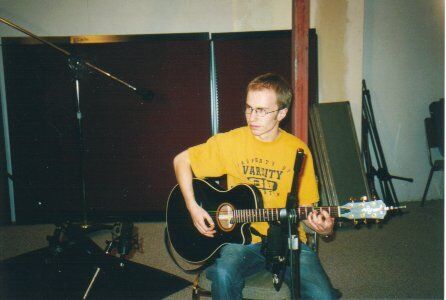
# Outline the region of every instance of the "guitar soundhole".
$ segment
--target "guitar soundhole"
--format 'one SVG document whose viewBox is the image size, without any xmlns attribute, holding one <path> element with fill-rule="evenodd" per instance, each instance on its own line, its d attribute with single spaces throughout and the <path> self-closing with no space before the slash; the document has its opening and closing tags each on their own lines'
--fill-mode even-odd
<svg viewBox="0 0 446 300">
<path fill-rule="evenodd" d="M 227 203 L 222 203 L 218 208 L 216 217 L 218 225 L 223 231 L 231 231 L 235 225 L 235 224 L 230 223 L 233 217 L 234 207 L 231 205 Z"/>
</svg>

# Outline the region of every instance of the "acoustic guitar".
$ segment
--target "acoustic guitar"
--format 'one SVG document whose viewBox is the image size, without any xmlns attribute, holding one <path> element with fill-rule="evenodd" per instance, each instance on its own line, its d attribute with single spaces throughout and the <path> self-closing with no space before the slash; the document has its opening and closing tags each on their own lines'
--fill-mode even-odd
<svg viewBox="0 0 446 300">
<path fill-rule="evenodd" d="M 215 184 L 199 179 L 193 179 L 194 192 L 197 203 L 210 214 L 214 221 L 216 232 L 213 238 L 204 236 L 195 228 L 178 184 L 173 188 L 168 199 L 166 211 L 166 229 L 169 243 L 178 255 L 187 262 L 194 264 L 201 264 L 212 258 L 222 246 L 228 243 L 236 243 L 247 244 L 251 243 L 250 222 L 265 222 L 280 221 L 286 218 L 294 223 L 306 218 L 313 211 L 327 211 L 333 218 L 345 218 L 351 220 L 384 219 L 388 210 L 400 209 L 395 207 L 387 207 L 382 200 L 350 202 L 341 206 L 308 207 L 302 206 L 288 211 L 283 208 L 263 208 L 262 194 L 254 185 L 240 184 L 229 190 L 223 190 Z"/>
</svg>

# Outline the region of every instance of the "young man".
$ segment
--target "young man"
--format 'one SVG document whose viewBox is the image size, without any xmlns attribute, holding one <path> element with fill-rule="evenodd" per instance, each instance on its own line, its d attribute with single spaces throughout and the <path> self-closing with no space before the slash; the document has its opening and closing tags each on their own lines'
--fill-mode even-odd
<svg viewBox="0 0 446 300">
<path fill-rule="evenodd" d="M 253 184 L 261 191 L 265 208 L 283 208 L 286 204 L 287 195 L 290 191 L 293 177 L 294 162 L 297 149 L 302 148 L 307 156 L 300 179 L 300 185 L 298 196 L 301 205 L 311 205 L 319 200 L 318 193 L 311 153 L 306 145 L 296 137 L 279 128 L 279 124 L 286 116 L 292 100 L 292 92 L 286 81 L 280 76 L 268 73 L 253 79 L 247 87 L 246 106 L 245 111 L 247 126 L 213 136 L 205 143 L 192 147 L 177 155 L 174 160 L 175 174 L 196 229 L 206 237 L 212 238 L 216 232 L 214 222 L 208 213 L 198 205 L 193 192 L 192 181 L 194 175 L 200 178 L 227 175 L 228 189 L 240 183 Z M 261 252 L 261 241 L 258 236 L 252 235 L 252 244 L 248 245 L 231 244 L 223 246 L 215 263 L 206 269 L 206 275 L 212 282 L 212 296 L 216 299 L 240 299 L 245 278 L 265 268 L 265 259 Z M 300 287 L 301 297 L 305 299 L 329 299 L 335 297 L 335 293 L 316 255 L 304 243 L 306 239 L 303 229 L 299 225 L 300 253 Z M 321 213 L 313 212 L 303 222 L 319 234 L 326 236 L 332 234 L 334 221 L 325 210 Z M 251 224 L 260 234 L 267 235 L 268 223 L 259 222 Z M 289 285 L 290 273 L 288 269 L 284 278 Z"/>
</svg>

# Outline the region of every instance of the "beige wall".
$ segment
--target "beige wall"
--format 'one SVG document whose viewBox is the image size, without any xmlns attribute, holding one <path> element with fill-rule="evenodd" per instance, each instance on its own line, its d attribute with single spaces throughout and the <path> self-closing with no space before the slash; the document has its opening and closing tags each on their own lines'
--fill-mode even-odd
<svg viewBox="0 0 446 300">
<path fill-rule="evenodd" d="M 266 30 L 291 29 L 291 0 L 147 0 L 65 0 L 61 1 L 53 0 L 1 0 L 0 5 L 0 15 L 8 18 L 40 35 L 51 35 L 120 34 L 182 33 L 187 32 L 220 32 Z M 16 31 L 1 26 L 0 34 L 19 35 Z"/>
<path fill-rule="evenodd" d="M 391 175 L 414 178 L 414 183 L 398 180 L 393 181 L 399 200 L 418 200 L 422 197 L 430 169 L 426 144 L 426 136 L 424 128 L 424 118 L 429 116 L 429 104 L 444 96 L 445 15 L 445 0 L 395 0 L 389 1 L 365 0 L 364 63 L 364 77 L 370 90 L 377 125 L 389 171 Z M 444 198 L 444 172 L 435 172 L 427 197 L 431 199 Z M 434 157 L 438 158 L 440 154 L 434 151 Z"/>
<path fill-rule="evenodd" d="M 317 29 L 319 46 L 319 51 L 318 55 L 319 63 L 319 92 L 320 102 L 350 101 L 357 134 L 360 140 L 361 108 L 361 93 L 363 42 L 364 6 L 364 0 L 311 0 L 311 11 L 310 26 Z"/>
</svg>

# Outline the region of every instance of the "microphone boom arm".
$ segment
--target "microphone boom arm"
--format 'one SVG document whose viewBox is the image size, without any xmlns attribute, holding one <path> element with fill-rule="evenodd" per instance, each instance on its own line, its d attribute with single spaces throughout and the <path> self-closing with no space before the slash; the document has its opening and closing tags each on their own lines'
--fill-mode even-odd
<svg viewBox="0 0 446 300">
<path fill-rule="evenodd" d="M 83 61 L 83 64 L 93 70 L 109 78 L 118 82 L 123 85 L 132 90 L 140 96 L 146 101 L 150 101 L 153 97 L 153 92 L 145 90 L 140 89 L 121 79 L 117 77 L 97 66 L 87 61 Z M 47 45 L 70 57 L 72 56 L 72 53 L 42 38 L 37 36 L 29 31 L 23 28 L 7 19 L 0 17 L 0 22 L 1 22 L 39 41 L 42 43 Z"/>
</svg>

